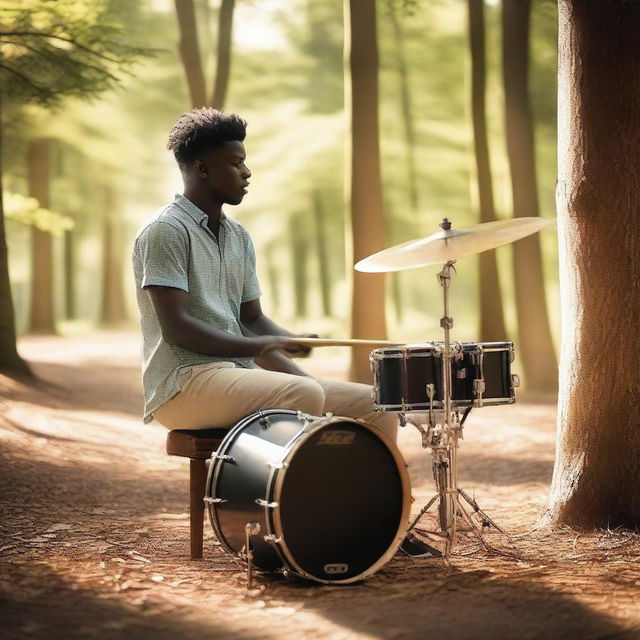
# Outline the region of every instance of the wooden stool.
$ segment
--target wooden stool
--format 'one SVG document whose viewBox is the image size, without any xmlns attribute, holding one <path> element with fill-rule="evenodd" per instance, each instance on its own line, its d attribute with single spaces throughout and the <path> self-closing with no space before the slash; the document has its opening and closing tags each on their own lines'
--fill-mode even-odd
<svg viewBox="0 0 640 640">
<path fill-rule="evenodd" d="M 217 449 L 229 429 L 219 429 L 193 430 L 172 430 L 168 433 L 166 443 L 166 450 L 169 455 L 188 457 L 190 461 L 190 554 L 192 559 L 202 558 L 203 544 L 204 502 L 207 471 L 206 462 Z"/>
</svg>

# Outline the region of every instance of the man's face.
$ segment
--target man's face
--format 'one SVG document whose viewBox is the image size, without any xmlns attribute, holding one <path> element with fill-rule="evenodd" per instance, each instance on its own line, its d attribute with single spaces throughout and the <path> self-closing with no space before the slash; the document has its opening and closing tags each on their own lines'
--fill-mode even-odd
<svg viewBox="0 0 640 640">
<path fill-rule="evenodd" d="M 239 141 L 227 141 L 222 146 L 203 153 L 201 157 L 206 169 L 205 179 L 212 194 L 223 203 L 234 205 L 240 204 L 246 194 L 251 173 L 245 163 L 246 153 L 243 143 Z"/>
</svg>

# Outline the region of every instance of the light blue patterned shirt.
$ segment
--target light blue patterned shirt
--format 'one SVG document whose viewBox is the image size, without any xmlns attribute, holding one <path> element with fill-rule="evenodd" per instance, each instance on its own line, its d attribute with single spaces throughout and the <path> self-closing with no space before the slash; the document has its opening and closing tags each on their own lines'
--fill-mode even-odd
<svg viewBox="0 0 640 640">
<path fill-rule="evenodd" d="M 229 362 L 244 368 L 256 368 L 252 359 L 211 356 L 197 353 L 166 343 L 148 291 L 144 287 L 155 285 L 177 288 L 188 292 L 190 314 L 214 328 L 236 335 L 242 335 L 240 324 L 240 304 L 259 298 L 261 293 L 257 279 L 255 254 L 252 242 L 246 230 L 236 221 L 221 215 L 218 240 L 207 226 L 208 216 L 183 195 L 177 194 L 173 202 L 155 214 L 143 224 L 137 234 L 133 251 L 133 264 L 143 340 L 142 357 L 142 371 L 144 395 L 144 422 L 152 421 L 152 412 L 179 392 L 178 378 L 188 377 L 192 366 L 209 362 Z"/>
</svg>

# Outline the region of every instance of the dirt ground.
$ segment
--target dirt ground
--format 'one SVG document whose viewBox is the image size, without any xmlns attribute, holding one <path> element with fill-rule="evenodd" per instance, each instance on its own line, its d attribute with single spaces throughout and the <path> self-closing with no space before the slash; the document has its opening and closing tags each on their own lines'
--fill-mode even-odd
<svg viewBox="0 0 640 640">
<path fill-rule="evenodd" d="M 100 333 L 72 338 L 31 337 L 21 341 L 21 352 L 53 386 L 34 390 L 0 376 L 0 638 L 260 639 L 265 638 L 506 639 L 640 639 L 640 535 L 623 531 L 603 531 L 590 534 L 536 529 L 535 523 L 544 506 L 553 465 L 555 406 L 521 403 L 473 411 L 467 423 L 459 457 L 459 482 L 512 537 L 490 536 L 491 544 L 505 553 L 486 553 L 471 536 L 461 535 L 448 565 L 441 559 L 414 559 L 398 554 L 368 581 L 351 586 L 324 586 L 260 574 L 255 588 L 247 592 L 243 565 L 218 546 L 206 524 L 204 559 L 195 562 L 188 558 L 188 461 L 164 454 L 166 431 L 158 426 L 142 426 L 138 360 L 139 347 L 136 333 Z M 410 466 L 416 513 L 434 492 L 429 459 L 415 430 L 408 426 L 400 431 L 399 444 Z M 344 360 L 326 354 L 308 361 L 307 368 L 316 374 L 344 376 Z"/>
</svg>

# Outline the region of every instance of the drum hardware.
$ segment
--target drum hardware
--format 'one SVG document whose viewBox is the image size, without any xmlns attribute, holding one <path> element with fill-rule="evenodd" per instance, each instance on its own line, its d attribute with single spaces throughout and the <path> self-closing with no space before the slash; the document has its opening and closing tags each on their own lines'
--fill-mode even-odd
<svg viewBox="0 0 640 640">
<path fill-rule="evenodd" d="M 472 407 L 480 408 L 488 404 L 507 404 L 515 401 L 514 389 L 520 380 L 510 373 L 510 365 L 515 357 L 512 343 L 488 349 L 481 343 L 468 351 L 469 366 L 465 366 L 465 347 L 459 342 L 451 346 L 450 335 L 454 322 L 449 310 L 449 288 L 457 259 L 503 245 L 539 231 L 551 221 L 532 217 L 485 223 L 466 229 L 453 229 L 450 221 L 444 217 L 440 226 L 442 231 L 428 237 L 404 243 L 369 256 L 355 265 L 356 270 L 367 272 L 389 272 L 435 264 L 445 264 L 436 277 L 443 290 L 444 313 L 439 323 L 445 335 L 441 350 L 433 342 L 431 347 L 420 347 L 434 362 L 433 371 L 410 370 L 410 353 L 403 347 L 400 373 L 393 361 L 395 354 L 392 348 L 381 348 L 373 351 L 370 358 L 374 372 L 374 402 L 379 411 L 399 411 L 400 425 L 412 424 L 421 433 L 422 446 L 431 450 L 432 466 L 437 492 L 421 510 L 409 527 L 409 533 L 437 500 L 440 531 L 430 533 L 445 537 L 445 558 L 449 556 L 455 540 L 457 517 L 464 519 L 486 548 L 481 530 L 492 526 L 504 534 L 502 530 L 457 483 L 457 450 L 463 435 L 463 424 Z M 432 376 L 426 384 L 422 384 L 416 398 L 411 382 L 416 375 Z M 428 406 L 428 418 L 425 425 L 410 413 Z M 434 421 L 435 397 L 445 412 L 442 420 Z M 491 354 L 490 379 L 485 374 L 486 354 Z M 436 366 L 438 351 L 442 352 L 439 381 Z M 472 514 L 479 514 L 482 529 L 472 520 Z M 470 389 L 465 382 L 469 376 L 468 368 L 473 372 Z M 460 407 L 467 407 L 461 419 L 459 412 Z M 499 375 L 493 380 L 497 363 Z M 441 394 L 437 387 L 441 381 Z"/>
<path fill-rule="evenodd" d="M 265 508 L 275 508 L 279 507 L 279 503 L 274 501 L 270 502 L 266 500 L 258 498 L 254 501 L 256 504 Z"/>
<path fill-rule="evenodd" d="M 452 411 L 452 366 L 463 363 L 464 353 L 463 345 L 457 341 L 451 348 L 450 331 L 454 324 L 449 312 L 449 291 L 452 274 L 455 270 L 452 261 L 448 261 L 437 276 L 443 290 L 444 315 L 439 322 L 444 331 L 442 370 L 442 380 L 444 416 L 441 424 L 433 424 L 433 406 L 434 384 L 426 385 L 429 399 L 429 423 L 426 430 L 404 413 L 400 424 L 413 424 L 421 433 L 423 447 L 431 450 L 433 472 L 437 492 L 420 511 L 409 527 L 409 532 L 414 528 L 425 513 L 438 501 L 440 531 L 428 532 L 445 538 L 444 558 L 449 558 L 456 537 L 458 516 L 464 520 L 486 549 L 481 530 L 473 520 L 463 503 L 468 504 L 481 519 L 483 527 L 492 525 L 499 531 L 505 534 L 468 494 L 457 486 L 457 450 L 463 435 L 463 425 L 472 407 L 482 407 L 486 388 L 483 369 L 484 353 L 482 344 L 470 353 L 475 372 L 472 387 L 474 399 L 461 418 L 458 410 Z M 455 379 L 466 380 L 466 370 L 461 366 L 456 372 Z M 445 218 L 442 225 L 443 229 L 450 229 L 450 224 Z M 464 376 L 456 375 L 464 369 Z"/>
<path fill-rule="evenodd" d="M 288 467 L 288 463 L 282 462 L 276 462 L 270 461 L 265 464 L 273 469 L 278 469 L 278 470 L 282 469 L 286 469 Z"/>
<path fill-rule="evenodd" d="M 261 530 L 260 524 L 256 522 L 250 522 L 245 525 L 245 545 L 243 549 L 240 553 L 241 558 L 244 554 L 244 558 L 247 562 L 247 589 L 252 588 L 253 574 L 253 562 L 254 554 L 253 547 L 251 543 L 251 536 L 258 535 Z"/>
<path fill-rule="evenodd" d="M 263 537 L 264 541 L 269 542 L 275 543 L 276 544 L 282 541 L 282 537 L 277 537 L 273 534 L 268 534 Z"/>
<path fill-rule="evenodd" d="M 433 402 L 435 395 L 435 386 L 432 382 L 426 385 L 426 389 L 427 395 L 429 399 L 429 424 L 432 428 L 435 423 L 434 417 L 433 406 Z"/>
<path fill-rule="evenodd" d="M 483 347 L 479 345 L 475 353 L 472 353 L 472 360 L 475 363 L 477 376 L 473 381 L 473 392 L 475 396 L 475 406 L 479 408 L 483 407 L 483 394 L 485 393 L 486 387 L 484 377 L 483 365 L 484 361 L 484 352 Z M 511 351 L 508 357 L 511 357 Z"/>
</svg>

